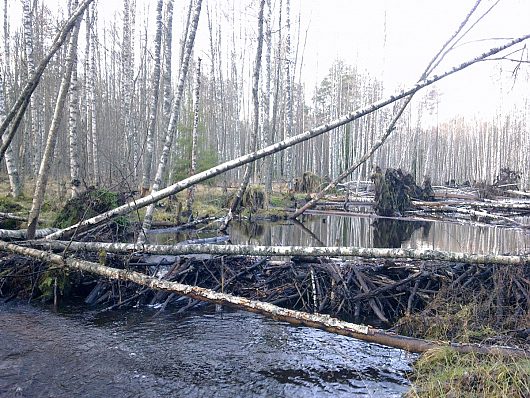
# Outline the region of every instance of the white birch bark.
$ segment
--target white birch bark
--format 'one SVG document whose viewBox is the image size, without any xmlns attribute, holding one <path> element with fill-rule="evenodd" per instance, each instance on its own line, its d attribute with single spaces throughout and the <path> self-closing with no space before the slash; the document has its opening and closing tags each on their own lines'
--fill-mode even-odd
<svg viewBox="0 0 530 398">
<path fill-rule="evenodd" d="M 272 304 L 214 291 L 214 290 L 188 285 L 148 276 L 138 272 L 125 269 L 112 268 L 104 265 L 74 258 L 65 258 L 60 255 L 20 246 L 0 241 L 0 250 L 7 251 L 35 258 L 62 267 L 95 274 L 114 280 L 127 280 L 151 289 L 169 291 L 203 301 L 232 306 L 236 308 L 265 315 L 274 319 L 326 330 L 335 333 L 349 336 L 365 341 L 377 343 L 414 352 L 424 352 L 430 349 L 448 347 L 460 352 L 486 353 L 506 356 L 527 358 L 528 354 L 525 350 L 515 348 L 466 344 L 451 344 L 407 337 L 368 326 L 346 322 L 330 316 L 317 313 L 311 314 L 304 312 L 283 308 Z"/>
<path fill-rule="evenodd" d="M 280 256 L 341 257 L 413 259 L 431 261 L 445 261 L 469 264 L 496 264 L 510 266 L 517 266 L 530 265 L 530 255 L 511 255 L 477 254 L 462 252 L 454 252 L 424 249 L 394 248 L 378 248 L 323 246 L 308 247 L 304 246 L 272 246 L 238 245 L 194 244 L 182 245 L 155 245 L 151 244 L 139 245 L 124 243 L 83 242 L 57 241 L 34 241 L 29 243 L 46 249 L 79 251 L 83 250 L 92 251 L 104 250 L 110 253 L 130 253 L 136 251 L 143 253 L 162 255 L 185 255 L 196 254 L 261 256 L 265 257 Z"/>
<path fill-rule="evenodd" d="M 196 173 L 197 155 L 198 128 L 199 120 L 199 101 L 200 97 L 201 75 L 201 58 L 198 58 L 197 64 L 196 77 L 195 87 L 194 104 L 194 115 L 192 135 L 191 158 L 190 172 L 189 175 L 192 176 Z M 194 196 L 195 186 L 191 186 L 188 190 L 187 209 L 190 215 L 190 220 L 192 217 L 192 209 L 194 200 Z"/>
<path fill-rule="evenodd" d="M 263 24 L 265 0 L 261 0 L 258 18 L 258 34 L 256 54 L 254 66 L 252 91 L 253 109 L 253 130 L 251 138 L 251 150 L 256 152 L 259 129 L 259 82 L 261 67 L 261 62 L 263 42 Z M 225 220 L 220 230 L 225 230 L 232 218 L 232 214 L 238 209 L 243 195 L 248 187 L 252 173 L 254 162 L 252 162 L 246 168 L 242 183 L 237 191 Z"/>
<path fill-rule="evenodd" d="M 263 127 L 263 147 L 270 145 L 273 141 L 270 120 L 271 81 L 271 62 L 272 40 L 272 19 L 271 0 L 267 0 L 267 7 L 266 30 L 265 36 L 266 48 L 265 62 L 266 66 L 265 83 L 265 90 L 263 104 L 263 118 L 264 122 Z M 266 196 L 266 206 L 269 206 L 269 197 L 272 192 L 272 157 L 266 157 L 263 163 L 264 181 Z"/>
<path fill-rule="evenodd" d="M 151 100 L 149 108 L 149 124 L 146 134 L 144 154 L 142 181 L 140 189 L 142 197 L 143 196 L 148 193 L 150 186 L 152 161 L 154 148 L 153 138 L 155 133 L 158 109 L 160 83 L 161 67 L 161 51 L 162 29 L 162 16 L 163 0 L 158 0 L 157 4 L 156 23 L 155 45 L 153 65 L 154 68 L 151 80 L 152 87 Z"/>
<path fill-rule="evenodd" d="M 199 20 L 202 4 L 202 0 L 197 0 L 191 21 L 184 54 L 183 61 L 180 68 L 179 80 L 172 110 L 171 118 L 167 130 L 162 151 L 157 170 L 151 191 L 151 196 L 160 189 L 166 171 L 169 155 L 174 139 L 175 134 L 177 127 L 180 114 L 180 107 L 183 99 L 184 87 L 189 65 L 191 55 L 194 45 L 196 32 Z M 143 231 L 150 229 L 151 224 L 154 211 L 154 205 L 150 205 L 147 209 L 142 226 Z M 138 238 L 140 242 L 145 238 L 145 234 L 141 233 Z"/>
<path fill-rule="evenodd" d="M 173 8 L 174 0 L 167 0 L 164 29 L 165 36 L 164 47 L 164 86 L 163 111 L 164 116 L 169 120 L 171 109 L 171 105 L 172 81 L 171 76 L 172 54 L 172 42 Z"/>
<path fill-rule="evenodd" d="M 42 160 L 36 182 L 32 205 L 28 219 L 28 230 L 27 234 L 29 239 L 33 239 L 37 225 L 41 207 L 43 202 L 54 151 L 60 124 L 62 119 L 64 106 L 70 85 L 73 66 L 73 59 L 77 46 L 79 26 L 77 23 L 72 32 L 69 44 L 65 67 L 55 107 L 54 115 L 52 119 Z"/>
<path fill-rule="evenodd" d="M 18 170 L 15 159 L 14 152 L 11 145 L 9 145 L 5 153 L 5 161 L 9 180 L 10 184 L 11 194 L 14 198 L 18 198 L 21 193 L 21 183 Z M 5 94 L 6 90 L 5 83 L 3 77 L 4 75 L 2 71 L 0 71 L 0 121 L 4 120 L 6 116 Z M 2 137 L 2 141 L 6 139 L 6 137 Z"/>
<path fill-rule="evenodd" d="M 121 104 L 121 116 L 123 123 L 123 128 L 125 135 L 127 154 L 123 167 L 123 171 L 136 177 L 136 148 L 132 120 L 133 73 L 132 56 L 132 40 L 131 35 L 132 31 L 131 24 L 131 5 L 130 0 L 123 0 L 123 28 L 122 51 L 122 86 L 123 100 Z"/>
<path fill-rule="evenodd" d="M 292 72 L 291 67 L 291 35 L 290 12 L 290 0 L 286 0 L 286 30 L 287 28 L 285 53 L 286 65 L 286 92 L 287 96 L 286 103 L 286 123 L 285 121 L 286 130 L 285 137 L 287 138 L 292 136 L 293 121 L 293 101 L 292 80 L 291 76 Z M 286 151 L 286 176 L 289 189 L 293 188 L 294 173 L 293 166 L 293 152 L 291 148 Z"/>
<path fill-rule="evenodd" d="M 89 96 L 90 115 L 91 119 L 90 128 L 90 132 L 92 148 L 92 162 L 94 182 L 98 184 L 100 180 L 99 161 L 98 147 L 97 120 L 96 84 L 97 79 L 96 58 L 97 29 L 96 28 L 96 9 L 95 4 L 92 6 L 91 39 L 90 70 L 89 74 L 91 82 Z"/>
<path fill-rule="evenodd" d="M 32 76 L 30 76 L 24 85 L 11 109 L 0 126 L 0 136 L 3 136 L 9 126 L 11 126 L 0 148 L 0 161 L 3 157 L 15 134 L 29 104 L 33 94 L 50 60 L 61 47 L 75 24 L 77 19 L 94 0 L 84 0 L 73 12 L 69 18 L 64 23 L 59 31 L 54 38 L 51 46 Z"/>
<path fill-rule="evenodd" d="M 75 47 L 72 51 L 72 71 L 70 87 L 69 118 L 68 122 L 69 140 L 70 179 L 70 185 L 71 197 L 73 198 L 79 195 L 81 182 L 80 175 L 80 160 L 79 137 L 79 133 L 78 129 L 79 125 L 79 92 L 78 71 L 77 62 L 78 64 L 77 42 L 74 42 Z M 75 29 L 79 30 L 81 19 L 78 19 Z M 75 6 L 77 6 L 77 1 L 75 1 Z"/>
<path fill-rule="evenodd" d="M 31 145 L 29 146 L 29 150 L 32 156 L 31 163 L 35 175 L 38 171 L 40 160 L 42 137 L 38 121 L 38 102 L 37 95 L 32 95 L 30 102 L 29 122 L 31 134 L 30 139 Z M 24 0 L 23 5 L 24 48 L 26 56 L 26 67 L 28 76 L 34 75 L 35 71 L 35 65 L 33 51 L 34 46 L 33 41 L 33 19 L 30 0 Z"/>
<path fill-rule="evenodd" d="M 317 127 L 249 154 L 244 155 L 218 165 L 158 191 L 154 191 L 149 195 L 143 198 L 129 202 L 119 207 L 64 229 L 47 237 L 47 239 L 58 239 L 64 236 L 70 235 L 79 229 L 80 231 L 92 228 L 113 218 L 152 204 L 162 199 L 179 192 L 193 185 L 221 174 L 227 171 L 265 157 L 283 150 L 291 146 L 321 135 L 329 131 L 358 119 L 410 95 L 428 86 L 487 58 L 522 42 L 530 37 L 530 34 L 513 40 L 499 47 L 493 48 L 470 60 L 462 63 L 447 71 L 420 81 L 407 88 L 385 98 L 351 112 Z"/>
</svg>

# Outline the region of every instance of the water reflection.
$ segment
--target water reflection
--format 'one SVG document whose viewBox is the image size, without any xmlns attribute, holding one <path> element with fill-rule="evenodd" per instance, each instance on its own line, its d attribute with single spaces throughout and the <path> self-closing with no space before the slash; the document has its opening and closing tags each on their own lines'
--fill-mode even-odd
<svg viewBox="0 0 530 398">
<path fill-rule="evenodd" d="M 523 230 L 496 226 L 465 224 L 438 221 L 428 222 L 406 221 L 391 219 L 379 219 L 363 216 L 311 215 L 305 216 L 297 223 L 286 221 L 275 223 L 262 222 L 250 224 L 243 222 L 233 222 L 230 232 L 232 242 L 237 244 L 270 245 L 333 246 L 426 248 L 436 250 L 463 252 L 482 254 L 522 254 L 530 252 L 530 234 Z"/>
</svg>

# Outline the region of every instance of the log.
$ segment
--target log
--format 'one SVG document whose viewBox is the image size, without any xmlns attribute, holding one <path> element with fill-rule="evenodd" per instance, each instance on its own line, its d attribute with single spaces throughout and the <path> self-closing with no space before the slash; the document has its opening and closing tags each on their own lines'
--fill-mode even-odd
<svg viewBox="0 0 530 398">
<path fill-rule="evenodd" d="M 320 126 L 253 152 L 228 161 L 190 177 L 144 197 L 127 203 L 114 209 L 78 223 L 45 237 L 50 240 L 70 237 L 77 232 L 82 232 L 106 222 L 115 217 L 124 215 L 168 197 L 198 183 L 221 174 L 227 171 L 281 151 L 294 145 L 316 137 L 360 118 L 410 95 L 415 93 L 421 89 L 487 58 L 530 38 L 529 34 L 510 41 L 506 44 L 492 49 L 445 72 L 420 81 L 396 94 L 368 105 Z"/>
<path fill-rule="evenodd" d="M 12 230 L 0 229 L 0 239 L 26 239 L 27 235 L 27 229 Z M 44 229 L 40 229 L 35 231 L 35 238 L 40 239 L 38 238 L 43 238 L 46 236 L 59 230 L 60 229 L 54 228 L 46 228 Z"/>
<path fill-rule="evenodd" d="M 141 245 L 122 243 L 83 242 L 55 241 L 48 241 L 37 240 L 25 242 L 25 244 L 32 247 L 41 247 L 47 250 L 76 250 L 98 251 L 102 250 L 113 253 L 124 253 L 139 252 L 153 254 L 170 254 L 174 255 L 195 254 L 238 255 L 263 256 L 267 257 L 274 256 L 315 256 L 322 257 L 337 256 L 371 258 L 400 258 L 457 262 L 472 264 L 493 264 L 517 266 L 524 265 L 530 265 L 530 255 L 509 255 L 473 254 L 422 249 L 394 248 L 329 247 L 281 246 L 224 245 L 192 245 Z"/>
<path fill-rule="evenodd" d="M 345 322 L 327 315 L 317 313 L 311 314 L 305 312 L 287 309 L 272 304 L 221 293 L 208 289 L 155 278 L 133 271 L 108 267 L 100 264 L 73 258 L 67 258 L 48 252 L 0 241 L 0 250 L 7 251 L 30 257 L 65 268 L 88 272 L 114 280 L 120 280 L 129 281 L 151 289 L 172 292 L 202 301 L 229 306 L 238 309 L 261 314 L 274 319 L 288 322 L 295 325 L 302 325 L 325 330 L 330 332 L 348 336 L 361 340 L 397 348 L 416 353 L 421 353 L 431 349 L 450 347 L 459 352 L 466 353 L 470 352 L 520 357 L 530 357 L 530 352 L 518 348 L 495 346 L 487 346 L 475 344 L 463 344 L 436 342 L 399 335 L 369 326 Z"/>
</svg>

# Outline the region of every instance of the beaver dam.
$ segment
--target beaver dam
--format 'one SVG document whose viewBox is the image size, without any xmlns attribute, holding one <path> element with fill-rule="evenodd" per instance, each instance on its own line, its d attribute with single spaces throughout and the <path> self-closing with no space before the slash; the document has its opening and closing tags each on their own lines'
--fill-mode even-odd
<svg viewBox="0 0 530 398">
<path fill-rule="evenodd" d="M 530 336 L 530 279 L 528 219 L 530 201 L 523 199 L 480 201 L 471 198 L 468 191 L 443 188 L 427 201 L 411 200 L 407 206 L 382 217 L 370 201 L 378 200 L 368 194 L 330 196 L 298 221 L 275 215 L 272 223 L 258 213 L 244 212 L 233 220 L 226 234 L 218 232 L 219 219 L 211 216 L 176 225 L 166 222 L 147 232 L 145 244 L 119 243 L 116 239 L 136 240 L 140 230 L 135 223 L 103 223 L 94 230 L 82 231 L 75 240 L 42 239 L 16 242 L 17 231 L 3 232 L 5 237 L 14 236 L 11 243 L 1 242 L 1 293 L 5 303 L 19 302 L 21 298 L 36 302 L 49 302 L 60 308 L 76 303 L 76 310 L 96 315 L 137 313 L 138 309 L 146 309 L 149 319 L 165 319 L 168 315 L 186 318 L 214 310 L 233 308 L 257 313 L 296 325 L 304 325 L 412 352 L 450 348 L 466 355 L 494 355 L 502 358 L 523 358 L 528 355 Z M 407 361 L 396 365 L 395 385 L 388 391 L 399 395 L 406 390 L 408 366 Z M 286 376 L 281 373 L 287 386 L 300 378 L 312 386 L 311 376 Z M 311 199 L 301 195 L 284 204 L 289 207 Z M 525 385 L 513 386 L 513 396 L 524 396 Z M 359 379 L 360 375 L 346 373 L 346 380 Z M 41 232 L 57 235 L 57 228 Z M 386 379 L 380 375 L 373 380 L 378 383 Z"/>
</svg>

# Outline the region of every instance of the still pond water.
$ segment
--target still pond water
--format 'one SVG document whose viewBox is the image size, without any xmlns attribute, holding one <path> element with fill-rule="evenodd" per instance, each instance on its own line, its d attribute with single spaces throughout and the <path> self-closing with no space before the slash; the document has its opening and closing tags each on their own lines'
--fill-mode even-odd
<svg viewBox="0 0 530 398">
<path fill-rule="evenodd" d="M 162 316 L 154 317 L 155 308 L 138 308 L 101 314 L 85 307 L 60 308 L 57 313 L 49 308 L 12 302 L 0 304 L 0 397 L 336 397 L 400 397 L 408 388 L 408 373 L 415 356 L 403 352 L 308 328 L 296 327 L 245 312 L 214 312 L 211 307 L 179 317 L 167 309 Z M 232 243 L 287 245 L 309 245 L 424 248 L 479 253 L 527 253 L 530 249 L 530 235 L 522 230 L 442 222 L 428 223 L 376 220 L 365 217 L 311 216 L 298 223 L 233 223 L 230 235 Z M 157 243 L 174 243 L 191 237 L 173 234 L 156 234 L 151 236 Z"/>
</svg>

